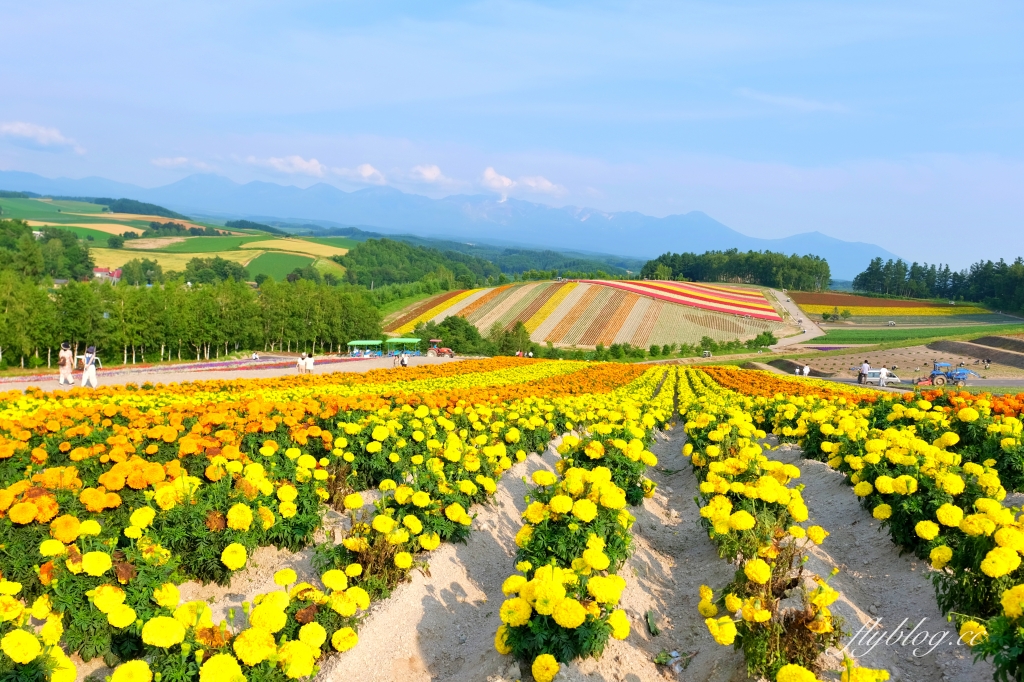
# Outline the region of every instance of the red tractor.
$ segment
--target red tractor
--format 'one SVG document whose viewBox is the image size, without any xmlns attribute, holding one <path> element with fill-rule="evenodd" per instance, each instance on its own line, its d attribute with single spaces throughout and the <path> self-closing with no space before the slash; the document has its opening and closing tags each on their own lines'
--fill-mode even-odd
<svg viewBox="0 0 1024 682">
<path fill-rule="evenodd" d="M 431 345 L 430 349 L 426 352 L 428 357 L 445 357 L 454 358 L 455 354 L 452 349 L 445 347 L 439 347 L 443 340 L 439 339 L 431 339 L 429 341 Z"/>
</svg>

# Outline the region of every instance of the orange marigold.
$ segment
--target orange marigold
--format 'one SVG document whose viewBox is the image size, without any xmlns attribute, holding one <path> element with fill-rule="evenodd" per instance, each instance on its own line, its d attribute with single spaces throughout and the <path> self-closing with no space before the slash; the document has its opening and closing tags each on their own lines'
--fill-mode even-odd
<svg viewBox="0 0 1024 682">
<path fill-rule="evenodd" d="M 78 518 L 65 514 L 53 520 L 50 525 L 50 532 L 51 536 L 65 544 L 69 544 L 75 541 L 79 536 L 81 524 Z"/>
<path fill-rule="evenodd" d="M 10 508 L 8 516 L 13 523 L 24 525 L 32 522 L 36 517 L 39 511 L 35 504 L 31 502 L 19 502 Z"/>
</svg>

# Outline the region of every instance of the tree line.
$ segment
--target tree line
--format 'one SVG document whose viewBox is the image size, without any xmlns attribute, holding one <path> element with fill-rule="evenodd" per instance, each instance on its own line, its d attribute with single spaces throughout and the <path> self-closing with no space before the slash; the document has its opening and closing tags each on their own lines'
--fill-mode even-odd
<svg viewBox="0 0 1024 682">
<path fill-rule="evenodd" d="M 1024 312 L 1024 258 L 1018 257 L 1013 262 L 981 260 L 960 271 L 953 270 L 949 265 L 907 263 L 900 259 L 883 261 L 880 257 L 873 259 L 865 270 L 857 275 L 853 281 L 854 289 L 861 292 L 873 294 L 914 298 L 937 298 L 949 300 L 980 302 L 997 309 Z"/>
<path fill-rule="evenodd" d="M 640 277 L 647 279 L 744 283 L 780 288 L 814 291 L 826 289 L 831 281 L 830 267 L 825 259 L 814 255 L 797 256 L 767 251 L 754 251 L 740 252 L 737 248 L 724 251 L 709 251 L 702 254 L 690 253 L 666 253 L 646 263 L 641 270 Z"/>
<path fill-rule="evenodd" d="M 160 360 L 215 359 L 233 352 L 255 350 L 325 353 L 343 351 L 350 340 L 381 337 L 380 314 L 359 288 L 321 285 L 308 281 L 282 282 L 267 280 L 257 289 L 233 278 L 210 284 L 187 284 L 182 278 L 151 287 L 72 281 L 60 287 L 43 287 L 8 270 L 0 270 L 0 366 L 50 366 L 62 342 L 70 342 L 78 354 L 88 345 L 95 345 L 102 360 L 109 364 Z"/>
</svg>

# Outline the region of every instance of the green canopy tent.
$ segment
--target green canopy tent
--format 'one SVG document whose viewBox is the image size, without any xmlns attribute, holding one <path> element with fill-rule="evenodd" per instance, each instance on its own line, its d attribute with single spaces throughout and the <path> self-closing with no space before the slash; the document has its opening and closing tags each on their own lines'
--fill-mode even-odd
<svg viewBox="0 0 1024 682">
<path fill-rule="evenodd" d="M 349 351 L 349 355 L 353 357 L 359 357 L 382 356 L 381 350 L 382 341 L 378 340 L 355 340 L 348 343 Z"/>
<path fill-rule="evenodd" d="M 419 346 L 421 339 L 417 338 L 391 338 L 386 340 L 389 355 L 396 355 L 402 353 L 406 353 L 412 355 L 420 355 Z"/>
</svg>

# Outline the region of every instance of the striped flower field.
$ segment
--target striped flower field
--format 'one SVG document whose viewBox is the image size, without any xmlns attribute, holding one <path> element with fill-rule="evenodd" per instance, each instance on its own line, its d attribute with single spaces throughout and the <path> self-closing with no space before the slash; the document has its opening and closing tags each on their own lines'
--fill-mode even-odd
<svg viewBox="0 0 1024 682">
<path fill-rule="evenodd" d="M 573 281 L 569 282 L 533 282 L 445 293 L 416 304 L 396 317 L 385 329 L 392 334 L 410 334 L 420 322 L 439 322 L 450 316 L 464 317 L 486 335 L 495 324 L 508 330 L 521 321 L 530 333 L 533 341 L 563 347 L 593 347 L 599 344 L 627 343 L 634 346 L 647 346 L 651 344 L 694 343 L 707 336 L 719 341 L 750 338 L 762 332 L 778 329 L 782 324 L 781 317 L 759 290 L 718 285 L 668 282 Z"/>
</svg>

